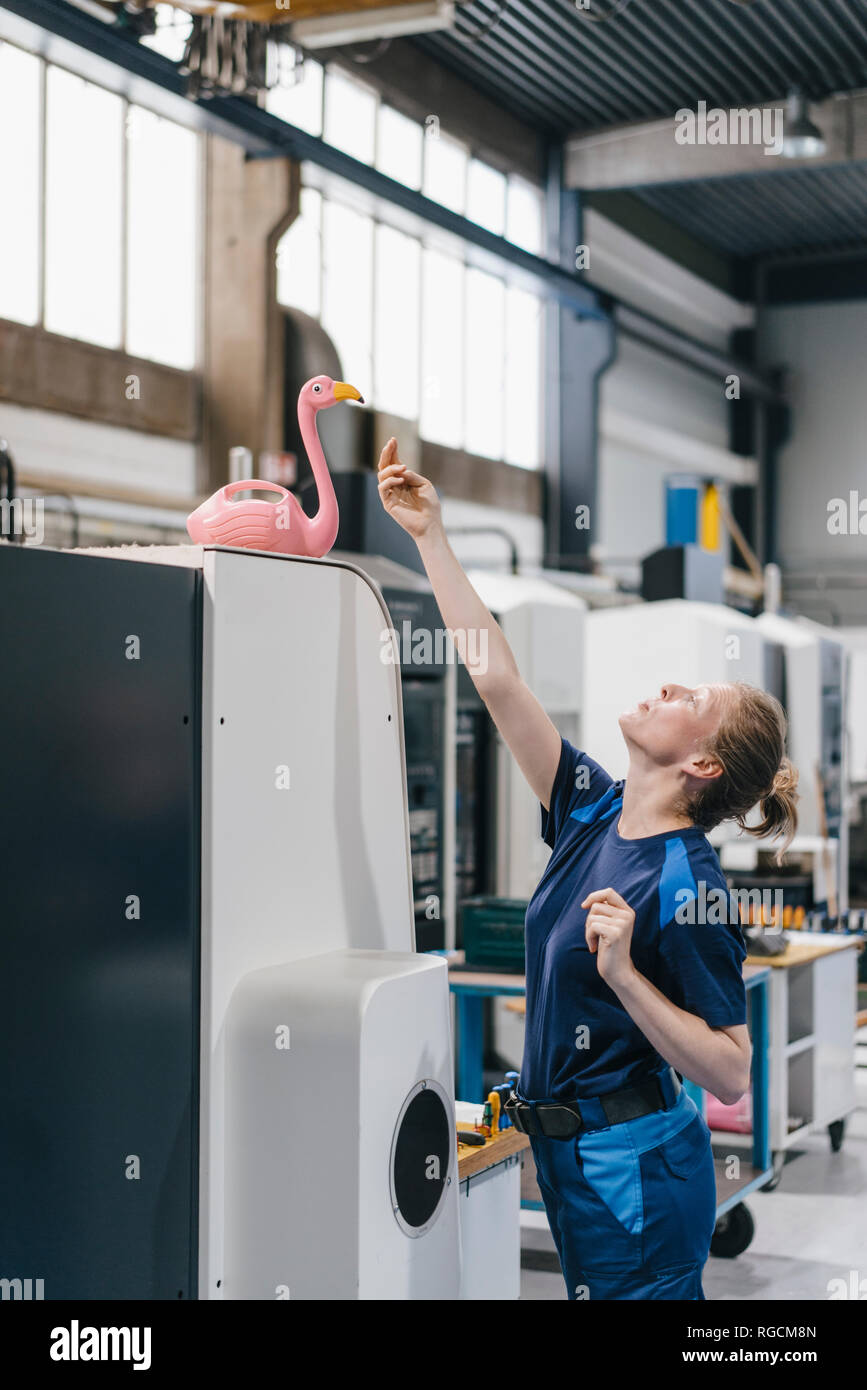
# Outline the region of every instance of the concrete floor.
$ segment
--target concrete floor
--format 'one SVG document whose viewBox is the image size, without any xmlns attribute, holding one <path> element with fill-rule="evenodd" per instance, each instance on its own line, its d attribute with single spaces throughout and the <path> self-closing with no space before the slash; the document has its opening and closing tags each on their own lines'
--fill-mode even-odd
<svg viewBox="0 0 867 1390">
<path fill-rule="evenodd" d="M 848 1118 L 841 1152 L 832 1154 L 826 1133 L 816 1133 L 798 1145 L 798 1156 L 787 1161 L 779 1186 L 772 1192 L 757 1192 L 746 1198 L 757 1228 L 752 1243 L 744 1254 L 732 1260 L 710 1257 L 704 1273 L 704 1290 L 707 1300 L 828 1300 L 829 1280 L 842 1278 L 849 1284 L 853 1270 L 864 1284 L 861 1296 L 867 1295 L 867 1030 L 861 1030 L 856 1059 L 857 1110 Z M 521 1298 L 531 1300 L 565 1300 L 565 1287 L 560 1273 L 522 1268 Z M 522 1244 L 528 1259 L 545 1259 L 545 1251 L 556 1257 L 544 1213 L 522 1213 Z"/>
</svg>

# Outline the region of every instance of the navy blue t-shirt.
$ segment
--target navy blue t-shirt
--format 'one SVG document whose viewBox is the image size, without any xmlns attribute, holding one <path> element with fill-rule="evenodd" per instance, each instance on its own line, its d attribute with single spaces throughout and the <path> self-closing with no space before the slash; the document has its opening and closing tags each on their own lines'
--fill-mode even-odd
<svg viewBox="0 0 867 1390">
<path fill-rule="evenodd" d="M 597 970 L 597 955 L 587 948 L 584 929 L 587 912 L 579 905 L 588 894 L 611 886 L 636 913 L 630 953 L 636 968 L 677 1006 L 704 1019 L 710 1027 L 727 1027 L 746 1023 L 746 998 L 741 967 L 747 951 L 741 930 L 729 911 L 699 911 L 702 901 L 722 903 L 718 890 L 729 894 L 717 855 L 702 831 L 693 826 L 628 841 L 617 833 L 625 781 L 615 781 L 596 763 L 564 739 L 548 812 L 542 806 L 542 836 L 553 852 L 526 912 L 526 1034 L 519 1092 L 527 1100 L 575 1100 L 616 1091 L 665 1064 Z"/>
</svg>

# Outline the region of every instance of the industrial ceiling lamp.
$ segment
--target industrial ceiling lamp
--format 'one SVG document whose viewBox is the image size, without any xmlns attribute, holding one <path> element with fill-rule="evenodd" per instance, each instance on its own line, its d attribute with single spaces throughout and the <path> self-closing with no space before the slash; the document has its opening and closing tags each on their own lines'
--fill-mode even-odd
<svg viewBox="0 0 867 1390">
<path fill-rule="evenodd" d="M 795 88 L 789 96 L 784 124 L 784 137 L 781 152 L 785 157 L 799 159 L 820 157 L 826 153 L 827 143 L 822 132 L 810 119 L 807 99 L 801 90 Z"/>
<path fill-rule="evenodd" d="M 315 49 L 454 28 L 455 14 L 454 0 L 413 0 L 405 4 L 390 4 L 376 8 L 347 4 L 343 11 L 307 18 L 300 18 L 291 23 L 291 39 L 307 49 Z M 285 16 L 292 22 L 291 0 Z"/>
</svg>

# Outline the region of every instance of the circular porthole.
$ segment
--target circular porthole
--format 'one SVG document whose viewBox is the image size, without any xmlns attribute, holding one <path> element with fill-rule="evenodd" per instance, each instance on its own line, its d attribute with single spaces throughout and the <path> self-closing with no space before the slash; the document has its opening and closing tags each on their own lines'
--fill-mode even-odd
<svg viewBox="0 0 867 1390">
<path fill-rule="evenodd" d="M 451 1180 L 451 1169 L 455 1146 L 454 1123 L 447 1094 L 438 1082 L 429 1079 L 420 1082 L 409 1092 L 400 1111 L 392 1141 L 390 1159 L 390 1188 L 392 1207 L 398 1223 L 407 1236 L 418 1237 L 430 1229 L 439 1215 L 447 1188 Z"/>
</svg>

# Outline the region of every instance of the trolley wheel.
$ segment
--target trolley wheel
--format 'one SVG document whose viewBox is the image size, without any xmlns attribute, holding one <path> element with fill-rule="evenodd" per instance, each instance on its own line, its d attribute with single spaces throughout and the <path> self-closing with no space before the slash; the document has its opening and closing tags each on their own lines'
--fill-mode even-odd
<svg viewBox="0 0 867 1390">
<path fill-rule="evenodd" d="M 845 1119 L 839 1119 L 828 1124 L 828 1130 L 832 1152 L 839 1152 L 842 1147 L 845 1128 Z"/>
<path fill-rule="evenodd" d="M 748 1207 L 743 1203 L 739 1203 L 721 1216 L 717 1221 L 710 1247 L 711 1255 L 723 1258 L 734 1258 L 747 1249 L 753 1238 L 755 1227 L 752 1215 Z"/>
<path fill-rule="evenodd" d="M 774 1151 L 773 1158 L 773 1175 L 759 1190 L 765 1192 L 774 1191 L 780 1183 L 785 1162 L 785 1150 Z"/>
</svg>

